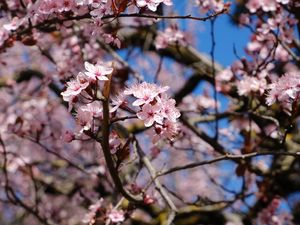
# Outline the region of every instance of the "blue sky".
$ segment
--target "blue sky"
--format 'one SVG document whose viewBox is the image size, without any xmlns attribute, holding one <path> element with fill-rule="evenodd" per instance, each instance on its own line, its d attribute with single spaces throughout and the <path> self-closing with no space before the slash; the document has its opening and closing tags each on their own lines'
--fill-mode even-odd
<svg viewBox="0 0 300 225">
<path fill-rule="evenodd" d="M 230 21 L 230 16 L 225 14 L 224 15 L 218 16 L 215 23 L 215 38 L 216 42 L 215 53 L 215 57 L 216 61 L 225 67 L 230 65 L 236 60 L 236 56 L 234 55 L 233 46 L 235 45 L 237 52 L 239 56 L 244 56 L 244 49 L 250 37 L 251 33 L 247 28 L 243 28 L 233 25 Z M 211 25 L 210 21 L 196 21 L 195 23 L 197 24 L 196 28 L 200 28 L 199 29 L 197 40 L 197 46 L 195 46 L 199 51 L 209 53 L 211 49 L 211 37 L 210 33 Z M 194 0 L 174 0 L 174 7 L 178 14 L 179 15 L 185 15 L 189 14 L 196 15 L 197 13 L 196 6 L 189 10 L 188 7 L 193 4 Z M 181 29 L 189 29 L 185 25 L 186 21 L 179 21 Z M 230 13 L 233 13 L 234 6 L 232 4 Z"/>
</svg>

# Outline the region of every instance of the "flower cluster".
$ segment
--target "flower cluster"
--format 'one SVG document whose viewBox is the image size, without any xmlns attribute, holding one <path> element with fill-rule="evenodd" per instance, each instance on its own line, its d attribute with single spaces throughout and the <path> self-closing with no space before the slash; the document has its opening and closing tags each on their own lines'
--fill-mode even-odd
<svg viewBox="0 0 300 225">
<path fill-rule="evenodd" d="M 299 98 L 300 86 L 300 73 L 287 73 L 280 78 L 269 85 L 269 90 L 270 90 L 266 99 L 266 104 L 271 105 L 277 101 L 282 104 L 285 108 L 290 109 L 293 102 Z"/>
<path fill-rule="evenodd" d="M 294 35 L 292 31 L 296 23 L 297 25 L 297 20 L 291 16 L 286 14 L 286 12 L 281 9 L 276 12 L 276 18 L 270 18 L 265 21 L 257 20 L 256 28 L 255 28 L 257 32 L 253 35 L 252 34 L 251 40 L 248 44 L 246 50 L 248 54 L 254 56 L 258 55 L 261 59 L 265 59 L 271 55 L 269 53 L 275 50 L 275 59 L 286 62 L 290 59 L 290 57 L 286 49 L 280 44 L 276 45 L 276 39 L 280 39 L 282 43 L 291 44 L 294 38 Z M 275 33 L 279 33 L 276 38 Z"/>
<path fill-rule="evenodd" d="M 85 62 L 85 67 L 86 71 L 84 72 L 79 72 L 75 79 L 71 80 L 72 81 L 67 82 L 67 89 L 63 92 L 61 94 L 63 97 L 64 101 L 67 101 L 71 105 L 75 102 L 78 95 L 80 94 L 88 87 L 91 82 L 94 82 L 98 80 L 103 81 L 108 80 L 107 75 L 111 74 L 113 72 L 113 68 L 108 64 L 106 64 L 102 62 L 100 62 L 94 65 L 89 63 L 90 62 Z"/>
<path fill-rule="evenodd" d="M 179 30 L 177 26 L 175 25 L 173 25 L 167 28 L 166 28 L 164 32 L 159 32 L 155 40 L 155 45 L 157 49 L 162 49 L 168 47 L 169 44 L 177 44 L 185 46 L 187 43 L 184 36 L 185 36 L 183 32 Z"/>
<path fill-rule="evenodd" d="M 263 94 L 267 85 L 266 79 L 263 77 L 255 77 L 245 76 L 243 79 L 237 82 L 238 94 L 242 96 L 246 96 L 252 93 L 258 93 L 261 95 Z"/>
<path fill-rule="evenodd" d="M 143 83 L 134 85 L 130 88 L 126 89 L 124 92 L 125 95 L 132 95 L 137 99 L 131 105 L 136 106 L 140 109 L 137 113 L 137 117 L 143 121 L 146 127 L 154 126 L 155 136 L 154 134 L 153 142 L 157 142 L 160 138 L 164 138 L 171 139 L 178 131 L 177 119 L 180 117 L 180 112 L 175 106 L 176 103 L 174 99 L 171 99 L 165 92 L 170 88 L 166 86 L 164 87 L 144 82 Z"/>
</svg>

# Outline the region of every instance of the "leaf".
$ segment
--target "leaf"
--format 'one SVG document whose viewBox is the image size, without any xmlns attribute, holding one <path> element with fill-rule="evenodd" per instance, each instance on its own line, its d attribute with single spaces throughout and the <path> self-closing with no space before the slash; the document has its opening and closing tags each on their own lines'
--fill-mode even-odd
<svg viewBox="0 0 300 225">
<path fill-rule="evenodd" d="M 118 15 L 126 10 L 126 9 L 128 5 L 129 0 L 112 0 L 112 3 L 111 8 L 113 12 L 117 15 Z"/>
</svg>

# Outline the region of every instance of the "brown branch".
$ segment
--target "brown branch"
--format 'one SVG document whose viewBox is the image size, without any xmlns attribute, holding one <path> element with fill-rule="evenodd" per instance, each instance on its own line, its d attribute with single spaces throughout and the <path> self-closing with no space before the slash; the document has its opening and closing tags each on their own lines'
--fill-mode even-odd
<svg viewBox="0 0 300 225">
<path fill-rule="evenodd" d="M 224 13 L 228 11 L 226 10 L 228 9 L 224 8 L 223 9 L 206 17 L 196 17 L 191 15 L 177 16 L 167 16 L 151 14 L 142 14 L 138 13 L 126 14 L 121 14 L 117 16 L 113 15 L 103 16 L 102 19 L 116 18 L 120 18 L 124 17 L 128 18 L 129 17 L 146 18 L 159 19 L 187 19 L 201 21 L 206 21 L 210 19 L 212 19 Z"/>
<path fill-rule="evenodd" d="M 187 164 L 183 166 L 177 166 L 160 173 L 156 176 L 158 177 L 173 173 L 179 171 L 183 170 L 190 169 L 201 166 L 215 163 L 221 161 L 230 159 L 231 160 L 238 161 L 247 159 L 259 156 L 269 155 L 274 156 L 284 155 L 287 156 L 300 157 L 300 152 L 275 152 L 266 151 L 262 152 L 256 152 L 245 154 L 240 155 L 228 154 L 220 156 L 210 160 L 204 160 L 204 161 Z"/>
<path fill-rule="evenodd" d="M 110 80 L 106 82 L 103 93 L 104 97 L 104 100 L 102 101 L 103 107 L 103 117 L 102 128 L 101 132 L 99 132 L 97 136 L 102 134 L 102 139 L 101 143 L 102 149 L 108 170 L 111 176 L 117 190 L 128 200 L 138 204 L 143 204 L 143 197 L 140 195 L 134 195 L 130 194 L 127 190 L 125 190 L 118 174 L 118 172 L 115 166 L 115 163 L 112 157 L 110 150 L 109 143 L 110 123 L 109 102 L 109 98 L 111 74 L 110 76 Z"/>
<path fill-rule="evenodd" d="M 111 124 L 119 121 L 123 121 L 129 119 L 134 119 L 139 118 L 135 115 L 131 116 L 118 117 L 111 119 L 110 123 L 111 121 Z"/>
</svg>

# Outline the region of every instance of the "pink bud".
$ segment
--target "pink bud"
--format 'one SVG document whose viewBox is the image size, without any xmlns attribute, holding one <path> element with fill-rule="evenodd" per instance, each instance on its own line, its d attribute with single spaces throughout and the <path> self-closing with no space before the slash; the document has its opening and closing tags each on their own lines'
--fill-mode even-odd
<svg viewBox="0 0 300 225">
<path fill-rule="evenodd" d="M 154 203 L 156 201 L 154 199 L 149 196 L 150 195 L 145 194 L 144 197 L 144 198 L 143 200 L 145 204 L 149 205 Z"/>
<path fill-rule="evenodd" d="M 68 130 L 66 131 L 64 132 L 66 133 L 64 133 L 62 138 L 64 142 L 70 143 L 71 142 L 75 139 L 75 137 L 74 133 Z"/>
</svg>

